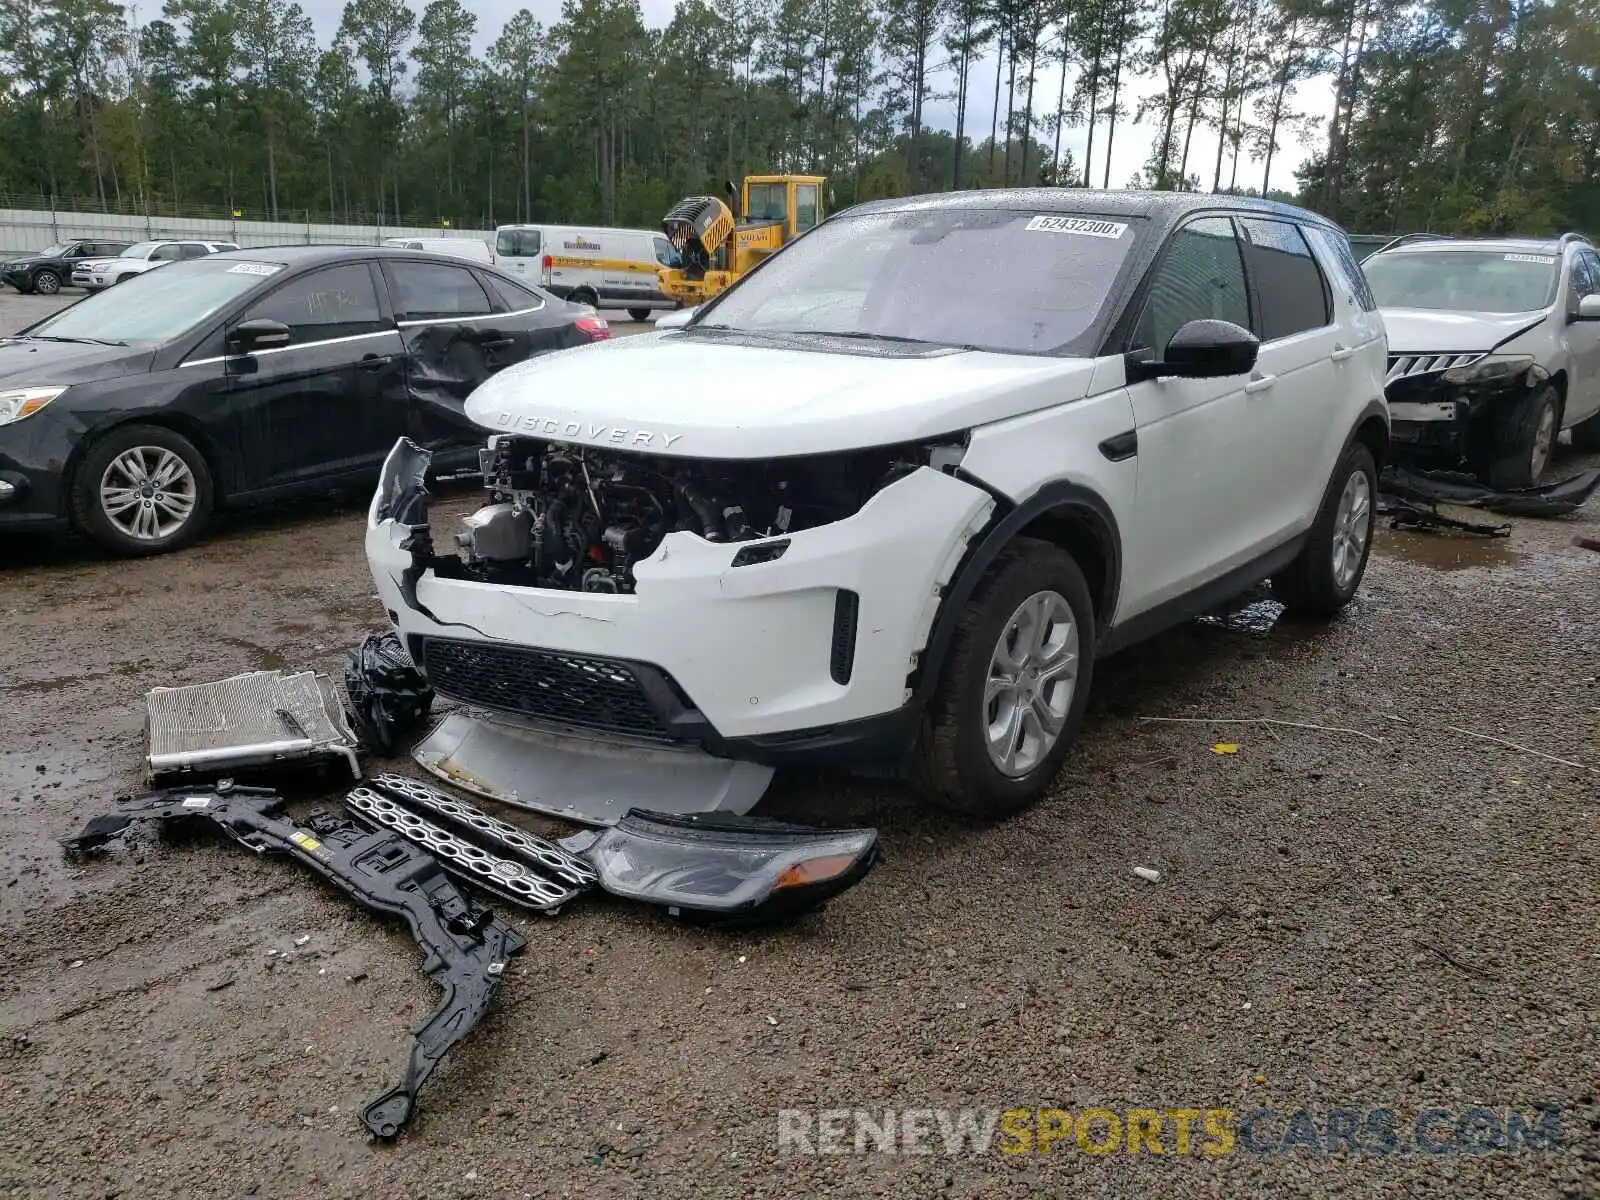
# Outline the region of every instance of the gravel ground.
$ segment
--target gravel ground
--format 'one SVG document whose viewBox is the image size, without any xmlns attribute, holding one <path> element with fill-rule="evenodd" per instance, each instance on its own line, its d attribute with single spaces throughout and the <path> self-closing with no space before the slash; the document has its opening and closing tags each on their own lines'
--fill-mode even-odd
<svg viewBox="0 0 1600 1200">
<path fill-rule="evenodd" d="M 0 556 L 0 698 L 12 733 L 0 755 L 0 1112 L 0 1193 L 22 1196 L 678 1197 L 857 1196 L 1600 1196 L 1595 1010 L 1600 959 L 1598 555 L 1572 546 L 1574 534 L 1600 535 L 1600 505 L 1571 521 L 1519 521 L 1509 541 L 1382 533 L 1358 602 L 1326 629 L 1273 622 L 1270 602 L 1178 630 L 1102 665 L 1083 739 L 1048 800 L 1008 823 L 976 830 L 923 811 L 892 787 L 818 777 L 780 777 L 762 812 L 881 827 L 887 860 L 861 887 L 795 927 L 761 936 L 685 931 L 650 913 L 599 899 L 534 923 L 492 1015 L 425 1089 L 414 1129 L 395 1146 L 367 1145 L 352 1114 L 396 1076 L 410 1027 L 435 1002 L 412 943 L 290 865 L 217 844 L 141 841 L 106 861 L 67 865 L 55 843 L 139 782 L 146 689 L 285 665 L 338 671 L 343 650 L 383 621 L 361 559 L 361 506 L 288 508 L 230 522 L 198 547 L 150 562 L 109 562 L 76 545 L 13 541 Z M 1564 1148 L 1549 1154 L 1084 1154 L 1070 1138 L 1046 1154 L 784 1156 L 776 1144 L 780 1109 L 1272 1108 L 1261 1140 L 1280 1141 L 1293 1110 L 1393 1109 L 1405 1141 L 1418 1111 L 1558 1105 Z M 1141 716 L 1298 720 L 1366 734 L 1277 726 L 1152 723 Z M 1590 766 L 1565 765 L 1450 730 L 1452 726 Z M 42 302 L 7 295 L 0 328 Z M 437 506 L 446 520 L 476 502 L 467 490 Z"/>
</svg>

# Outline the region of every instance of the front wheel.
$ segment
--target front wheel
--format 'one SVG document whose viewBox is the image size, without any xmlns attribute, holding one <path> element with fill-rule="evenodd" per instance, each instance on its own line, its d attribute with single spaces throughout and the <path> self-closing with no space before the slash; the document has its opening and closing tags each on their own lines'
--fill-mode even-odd
<svg viewBox="0 0 1600 1200">
<path fill-rule="evenodd" d="M 1038 800 L 1054 779 L 1083 719 L 1094 662 L 1095 618 L 1087 582 L 1073 557 L 1052 543 L 1020 537 L 1001 552 L 961 614 L 937 689 L 928 706 L 914 759 L 914 786 L 931 802 L 969 818 L 998 819 Z"/>
<path fill-rule="evenodd" d="M 1274 595 L 1290 613 L 1324 618 L 1334 616 L 1354 597 L 1367 565 L 1376 517 L 1377 473 L 1372 451 L 1362 443 L 1355 443 L 1346 450 L 1334 473 L 1308 537 L 1297 558 L 1271 580 Z"/>
<path fill-rule="evenodd" d="M 631 320 L 637 323 L 642 323 L 648 320 L 652 311 L 647 308 L 629 308 L 627 313 Z"/>
<path fill-rule="evenodd" d="M 61 278 L 56 272 L 46 269 L 36 273 L 33 278 L 33 290 L 42 295 L 56 295 L 61 289 Z"/>
<path fill-rule="evenodd" d="M 124 556 L 147 556 L 175 549 L 197 537 L 209 520 L 214 500 L 214 485 L 206 459 L 186 437 L 161 426 L 129 425 L 112 430 L 89 448 L 74 476 L 71 497 L 75 527 L 112 553 Z"/>
<path fill-rule="evenodd" d="M 1512 491 L 1536 486 L 1552 458 L 1560 426 L 1560 401 L 1556 389 L 1548 384 L 1523 395 L 1494 415 L 1489 432 L 1492 442 L 1483 448 L 1477 465 L 1480 478 L 1494 488 Z"/>
</svg>

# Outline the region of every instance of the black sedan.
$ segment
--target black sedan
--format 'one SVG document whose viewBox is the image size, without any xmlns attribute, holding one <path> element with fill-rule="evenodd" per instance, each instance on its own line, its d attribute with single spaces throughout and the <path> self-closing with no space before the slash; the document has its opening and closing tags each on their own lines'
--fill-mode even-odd
<svg viewBox="0 0 1600 1200">
<path fill-rule="evenodd" d="M 439 450 L 439 468 L 474 464 L 483 435 L 462 413 L 465 399 L 488 375 L 531 356 L 607 338 L 608 325 L 587 306 L 569 303 L 485 267 L 422 252 L 376 248 L 288 247 L 234 251 L 168 265 L 92 296 L 0 341 L 0 529 L 79 530 L 116 554 L 141 555 L 172 549 L 196 537 L 218 506 L 237 506 L 352 485 L 375 476 L 387 452 L 402 435 Z"/>
</svg>

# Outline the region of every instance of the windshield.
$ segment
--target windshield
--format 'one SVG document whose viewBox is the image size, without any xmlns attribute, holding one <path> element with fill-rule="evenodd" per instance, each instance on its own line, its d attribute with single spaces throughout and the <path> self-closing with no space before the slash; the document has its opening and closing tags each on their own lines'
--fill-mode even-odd
<svg viewBox="0 0 1600 1200">
<path fill-rule="evenodd" d="M 262 284 L 264 279 L 284 269 L 281 264 L 209 258 L 172 263 L 163 269 L 147 272 L 81 301 L 27 330 L 25 336 L 119 342 L 164 342 L 194 328 L 233 299 Z"/>
<path fill-rule="evenodd" d="M 747 185 L 748 198 L 745 220 L 753 222 L 762 221 L 781 221 L 787 219 L 786 202 L 787 185 L 780 183 Z"/>
<path fill-rule="evenodd" d="M 57 257 L 63 255 L 71 245 L 67 243 L 61 244 L 54 244 L 36 252 L 35 257 Z"/>
<path fill-rule="evenodd" d="M 705 308 L 690 327 L 727 327 L 739 330 L 877 337 L 1027 354 L 1070 351 L 1092 329 L 1139 232 L 1139 224 L 1082 215 L 1036 214 L 1030 211 L 942 208 L 836 217 L 790 245 Z"/>
<path fill-rule="evenodd" d="M 1543 309 L 1553 303 L 1558 277 L 1559 256 L 1522 252 L 1441 250 L 1380 254 L 1368 258 L 1361 264 L 1380 307 L 1504 313 L 1520 313 Z"/>
<path fill-rule="evenodd" d="M 154 241 L 136 243 L 121 251 L 119 257 L 137 258 L 142 259 L 148 257 L 152 250 L 162 243 Z"/>
</svg>

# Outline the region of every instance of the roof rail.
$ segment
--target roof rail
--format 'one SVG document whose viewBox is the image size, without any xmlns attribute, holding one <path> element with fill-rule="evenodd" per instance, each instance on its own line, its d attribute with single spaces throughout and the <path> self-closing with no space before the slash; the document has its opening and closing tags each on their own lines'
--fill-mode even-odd
<svg viewBox="0 0 1600 1200">
<path fill-rule="evenodd" d="M 1592 245 L 1591 240 L 1586 235 L 1575 232 L 1569 232 L 1561 235 L 1558 241 L 1558 249 L 1564 250 L 1567 245 L 1574 242 L 1584 245 Z"/>
<path fill-rule="evenodd" d="M 1409 233 L 1395 238 L 1381 246 L 1374 254 L 1380 254 L 1388 250 L 1399 246 L 1411 241 L 1420 240 L 1451 240 L 1451 236 L 1447 235 L 1431 233 Z"/>
</svg>

